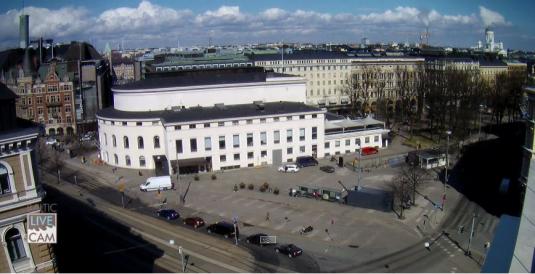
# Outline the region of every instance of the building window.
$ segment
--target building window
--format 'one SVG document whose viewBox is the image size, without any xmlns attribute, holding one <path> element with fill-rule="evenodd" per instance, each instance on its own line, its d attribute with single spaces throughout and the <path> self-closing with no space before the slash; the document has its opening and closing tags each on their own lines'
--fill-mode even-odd
<svg viewBox="0 0 535 274">
<path fill-rule="evenodd" d="M 159 136 L 154 136 L 153 140 L 154 142 L 154 147 L 155 149 L 160 148 L 160 141 Z"/>
<path fill-rule="evenodd" d="M 254 143 L 253 138 L 253 133 L 247 133 L 247 146 L 249 147 L 253 146 Z"/>
<path fill-rule="evenodd" d="M 261 151 L 261 158 L 263 158 L 267 157 L 267 151 Z"/>
<path fill-rule="evenodd" d="M 368 144 L 370 140 L 369 137 L 365 137 L 365 143 Z"/>
<path fill-rule="evenodd" d="M 7 167 L 0 163 L 0 195 L 6 194 L 7 193 L 11 193 L 11 189 L 9 177 L 9 173 Z"/>
<path fill-rule="evenodd" d="M 274 144 L 279 144 L 280 142 L 280 131 L 276 130 L 278 131 L 274 131 Z"/>
<path fill-rule="evenodd" d="M 219 149 L 225 149 L 225 136 L 219 136 Z"/>
<path fill-rule="evenodd" d="M 11 262 L 15 262 L 19 260 L 23 259 L 27 257 L 26 252 L 22 238 L 19 230 L 15 228 L 10 228 L 5 235 L 6 249 L 7 247 L 10 258 Z"/>
<path fill-rule="evenodd" d="M 316 140 L 317 138 L 317 127 L 312 127 L 312 140 Z"/>
<path fill-rule="evenodd" d="M 238 125 L 239 123 L 239 121 L 237 120 L 233 121 L 232 122 L 233 125 Z"/>
<path fill-rule="evenodd" d="M 266 145 L 267 143 L 267 136 L 266 132 L 262 132 L 260 133 L 261 145 Z"/>
<path fill-rule="evenodd" d="M 137 139 L 138 145 L 138 149 L 143 149 L 144 147 L 144 142 L 143 137 L 139 136 Z"/>
<path fill-rule="evenodd" d="M 218 122 L 218 127 L 223 127 L 224 126 L 224 122 Z"/>
<path fill-rule="evenodd" d="M 324 147 L 326 148 L 330 148 L 330 142 L 325 142 Z"/>
<path fill-rule="evenodd" d="M 266 123 L 266 119 L 265 118 L 261 118 L 260 121 L 260 123 Z"/>
<path fill-rule="evenodd" d="M 136 122 L 136 126 L 142 126 L 142 122 Z"/>
<path fill-rule="evenodd" d="M 107 139 L 107 135 L 108 134 L 104 133 L 104 143 L 107 147 L 108 144 Z"/>
<path fill-rule="evenodd" d="M 317 118 L 317 114 L 312 114 L 312 118 Z"/>
<path fill-rule="evenodd" d="M 139 162 L 141 167 L 145 167 L 146 165 L 145 157 L 144 156 L 140 156 L 139 158 Z"/>
<path fill-rule="evenodd" d="M 252 124 L 253 120 L 252 122 L 252 119 L 249 119 L 247 120 L 246 121 L 247 124 Z"/>
<path fill-rule="evenodd" d="M 360 146 L 361 142 L 360 138 L 356 138 L 355 141 L 355 145 Z"/>
<path fill-rule="evenodd" d="M 205 151 L 211 151 L 211 137 L 205 137 L 204 141 L 205 143 Z"/>
<path fill-rule="evenodd" d="M 210 123 L 204 123 L 204 128 L 210 128 Z"/>
<path fill-rule="evenodd" d="M 300 128 L 299 134 L 300 134 L 299 140 L 301 141 L 305 141 L 305 128 Z"/>
<path fill-rule="evenodd" d="M 220 162 L 226 162 L 226 155 L 220 155 Z"/>
<path fill-rule="evenodd" d="M 254 153 L 252 152 L 248 152 L 247 155 L 248 160 L 249 159 L 253 159 L 254 157 Z"/>
<path fill-rule="evenodd" d="M 336 141 L 335 142 L 335 147 L 340 147 L 340 141 L 338 140 Z"/>
<path fill-rule="evenodd" d="M 113 147 L 116 147 L 117 146 L 116 137 L 115 135 L 112 135 L 112 143 Z"/>
<path fill-rule="evenodd" d="M 239 135 L 235 134 L 237 135 L 233 135 L 233 147 L 235 148 L 239 148 L 240 144 L 239 143 Z"/>
<path fill-rule="evenodd" d="M 127 136 L 124 136 L 123 138 L 124 148 L 128 149 L 129 147 L 129 141 Z"/>
<path fill-rule="evenodd" d="M 191 138 L 190 141 L 190 151 L 193 152 L 197 152 L 197 139 L 195 138 Z"/>
<path fill-rule="evenodd" d="M 293 153 L 293 149 L 294 148 L 290 147 L 288 148 L 287 149 L 287 154 L 292 154 Z"/>
<path fill-rule="evenodd" d="M 374 142 L 379 142 L 379 136 L 374 136 Z"/>
<path fill-rule="evenodd" d="M 350 146 L 350 139 L 346 139 L 348 140 L 345 140 L 345 146 Z"/>
<path fill-rule="evenodd" d="M 196 125 L 194 124 L 190 124 L 189 127 L 191 129 L 195 129 L 196 127 Z"/>
<path fill-rule="evenodd" d="M 301 120 L 305 119 L 305 115 L 300 115 L 299 118 Z"/>
<path fill-rule="evenodd" d="M 127 122 L 122 122 L 122 126 L 127 126 Z"/>
<path fill-rule="evenodd" d="M 292 129 L 288 129 L 287 132 L 287 143 L 291 143 L 293 140 L 293 133 Z"/>
<path fill-rule="evenodd" d="M 240 155 L 241 154 L 237 153 L 235 154 L 234 155 L 234 159 L 235 161 L 240 160 Z"/>
<path fill-rule="evenodd" d="M 173 127 L 175 128 L 173 129 L 177 130 L 181 130 L 181 126 L 179 125 L 177 125 Z"/>
<path fill-rule="evenodd" d="M 127 166 L 130 166 L 131 165 L 131 161 L 129 156 L 127 154 L 125 157 L 125 162 Z"/>
<path fill-rule="evenodd" d="M 305 153 L 305 146 L 300 146 L 300 153 Z"/>
<path fill-rule="evenodd" d="M 287 116 L 287 120 L 289 121 L 292 120 L 292 116 Z"/>
<path fill-rule="evenodd" d="M 116 154 L 114 154 L 114 161 L 117 166 L 119 160 L 118 159 L 118 155 Z"/>
<path fill-rule="evenodd" d="M 274 122 L 278 122 L 279 121 L 279 117 L 275 117 L 273 118 Z"/>
<path fill-rule="evenodd" d="M 179 153 L 183 153 L 183 151 L 182 140 L 176 140 L 176 152 Z"/>
</svg>

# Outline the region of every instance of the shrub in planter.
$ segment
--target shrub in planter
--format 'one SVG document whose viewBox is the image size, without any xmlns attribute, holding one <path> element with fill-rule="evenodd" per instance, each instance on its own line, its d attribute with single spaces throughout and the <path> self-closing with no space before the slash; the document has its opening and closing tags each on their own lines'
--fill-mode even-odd
<svg viewBox="0 0 535 274">
<path fill-rule="evenodd" d="M 259 187 L 259 191 L 264 192 L 268 189 L 264 186 L 266 185 L 263 185 Z"/>
<path fill-rule="evenodd" d="M 279 193 L 279 189 L 278 188 L 274 188 L 273 193 L 273 194 L 278 195 Z"/>
<path fill-rule="evenodd" d="M 249 190 L 254 190 L 254 185 L 253 184 L 249 184 L 248 187 Z"/>
<path fill-rule="evenodd" d="M 195 181 L 199 181 L 200 177 L 199 179 L 199 175 L 195 175 L 194 178 Z"/>
<path fill-rule="evenodd" d="M 240 189 L 244 189 L 246 185 L 245 183 L 241 182 L 239 185 Z"/>
<path fill-rule="evenodd" d="M 266 191 L 269 187 L 269 184 L 266 182 L 264 182 L 262 186 Z"/>
<path fill-rule="evenodd" d="M 217 178 L 218 177 L 214 174 L 212 174 L 211 178 L 212 180 L 216 180 Z"/>
</svg>

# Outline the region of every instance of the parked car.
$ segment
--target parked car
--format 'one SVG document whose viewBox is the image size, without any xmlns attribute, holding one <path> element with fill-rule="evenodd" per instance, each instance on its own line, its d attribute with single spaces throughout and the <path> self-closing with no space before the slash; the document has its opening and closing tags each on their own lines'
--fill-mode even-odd
<svg viewBox="0 0 535 274">
<path fill-rule="evenodd" d="M 296 163 L 299 168 L 310 166 L 314 166 L 318 165 L 318 162 L 314 157 L 310 156 L 301 156 L 296 158 Z"/>
<path fill-rule="evenodd" d="M 280 166 L 278 169 L 279 172 L 291 172 L 295 173 L 299 171 L 299 167 L 295 164 L 287 164 Z"/>
<path fill-rule="evenodd" d="M 335 168 L 331 166 L 327 165 L 323 166 L 322 167 L 321 165 L 320 170 L 325 172 L 328 173 L 333 173 L 335 172 Z"/>
<path fill-rule="evenodd" d="M 59 142 L 58 141 L 56 138 L 47 138 L 45 142 L 46 145 L 53 145 Z"/>
<path fill-rule="evenodd" d="M 189 217 L 185 219 L 184 220 L 184 224 L 192 226 L 195 228 L 197 228 L 205 225 L 205 223 L 203 219 L 199 217 Z"/>
<path fill-rule="evenodd" d="M 157 211 L 157 215 L 160 217 L 165 218 L 168 220 L 174 220 L 180 217 L 178 212 L 177 212 L 173 209 L 162 209 Z"/>
<path fill-rule="evenodd" d="M 369 155 L 376 154 L 378 153 L 378 149 L 374 147 L 363 147 L 361 151 L 361 155 L 364 156 Z"/>
<path fill-rule="evenodd" d="M 140 185 L 140 190 L 143 191 L 147 191 L 166 190 L 171 189 L 173 188 L 173 184 L 171 181 L 171 177 L 169 176 L 160 176 L 158 177 L 151 177 L 147 178 L 146 182 Z"/>
<path fill-rule="evenodd" d="M 207 227 L 207 232 L 211 234 L 212 233 L 214 233 L 222 235 L 226 238 L 233 237 L 235 236 L 235 229 L 233 224 L 225 222 L 217 222 Z M 239 238 L 239 232 L 237 228 L 236 229 L 236 233 L 238 238 Z"/>
<path fill-rule="evenodd" d="M 275 241 L 271 241 L 271 238 L 268 238 L 268 235 L 262 233 L 258 233 L 249 236 L 246 238 L 246 242 L 249 243 L 262 246 L 267 245 L 272 245 L 277 243 Z"/>
<path fill-rule="evenodd" d="M 288 255 L 289 258 L 291 258 L 302 255 L 302 249 L 292 244 L 288 244 L 286 245 L 282 245 L 275 248 L 275 252 L 283 254 Z"/>
</svg>

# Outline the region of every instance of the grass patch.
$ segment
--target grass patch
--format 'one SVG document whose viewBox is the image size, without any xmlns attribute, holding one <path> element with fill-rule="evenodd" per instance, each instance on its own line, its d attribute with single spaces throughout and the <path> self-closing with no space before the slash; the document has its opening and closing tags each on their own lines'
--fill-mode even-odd
<svg viewBox="0 0 535 274">
<path fill-rule="evenodd" d="M 403 145 L 404 145 L 417 149 L 419 144 L 420 145 L 420 149 L 425 149 L 433 147 L 437 145 L 437 143 L 430 139 L 429 138 L 417 135 L 415 135 L 411 138 L 407 139 L 403 141 Z"/>
</svg>

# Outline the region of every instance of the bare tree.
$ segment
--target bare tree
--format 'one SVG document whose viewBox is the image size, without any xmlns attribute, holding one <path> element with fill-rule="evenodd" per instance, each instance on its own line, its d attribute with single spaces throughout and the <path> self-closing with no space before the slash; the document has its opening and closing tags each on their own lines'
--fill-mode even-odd
<svg viewBox="0 0 535 274">
<path fill-rule="evenodd" d="M 394 212 L 398 206 L 399 210 L 398 218 L 404 219 L 404 209 L 409 205 L 406 203 L 410 202 L 410 186 L 408 182 L 403 177 L 398 175 L 398 176 L 394 177 L 389 185 L 392 195 L 393 201 L 392 205 Z"/>
<path fill-rule="evenodd" d="M 416 165 L 411 165 L 402 167 L 398 176 L 402 181 L 406 182 L 410 189 L 412 193 L 411 197 L 412 199 L 411 204 L 415 205 L 416 194 L 423 184 L 427 182 L 427 176 L 426 172 Z"/>
<path fill-rule="evenodd" d="M 353 115 L 357 114 L 360 110 L 361 115 L 367 113 L 371 110 L 364 108 L 364 106 L 369 106 L 371 96 L 371 92 L 377 79 L 378 75 L 378 69 L 374 67 L 366 65 L 362 65 L 359 71 L 352 72 L 347 79 L 347 83 L 342 91 L 350 98 L 351 109 Z M 360 101 L 362 108 L 359 110 L 357 106 Z"/>
</svg>

